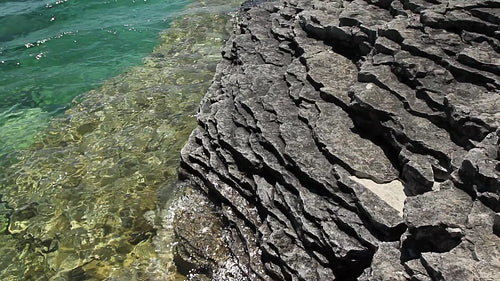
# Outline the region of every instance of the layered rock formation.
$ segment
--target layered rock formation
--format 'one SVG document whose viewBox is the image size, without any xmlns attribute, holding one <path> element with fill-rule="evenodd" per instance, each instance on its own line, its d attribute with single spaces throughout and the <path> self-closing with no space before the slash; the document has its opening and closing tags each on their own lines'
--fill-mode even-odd
<svg viewBox="0 0 500 281">
<path fill-rule="evenodd" d="M 182 151 L 181 178 L 198 186 L 219 209 L 228 232 L 225 242 L 247 280 L 500 280 L 500 132 L 498 128 L 500 121 L 500 3 L 496 1 L 426 0 L 357 0 L 351 1 L 283 0 L 274 2 L 248 1 L 239 14 L 235 33 L 227 42 L 213 83 L 199 108 L 197 128 Z"/>
</svg>

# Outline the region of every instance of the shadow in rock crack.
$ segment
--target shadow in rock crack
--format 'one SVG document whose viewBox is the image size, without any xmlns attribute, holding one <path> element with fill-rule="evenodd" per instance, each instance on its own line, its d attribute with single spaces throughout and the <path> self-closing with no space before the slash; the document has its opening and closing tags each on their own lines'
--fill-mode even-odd
<svg viewBox="0 0 500 281">
<path fill-rule="evenodd" d="M 448 252 L 459 245 L 463 236 L 460 232 L 455 232 L 449 231 L 443 226 L 426 226 L 422 227 L 416 228 L 409 230 L 409 235 L 404 238 L 401 249 L 401 260 L 404 262 L 421 257 L 421 253 L 428 252 L 443 253 Z"/>
</svg>

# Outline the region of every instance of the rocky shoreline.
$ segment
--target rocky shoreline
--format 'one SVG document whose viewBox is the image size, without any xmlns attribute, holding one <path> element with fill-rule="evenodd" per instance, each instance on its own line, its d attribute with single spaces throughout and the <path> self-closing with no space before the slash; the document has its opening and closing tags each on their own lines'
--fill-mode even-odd
<svg viewBox="0 0 500 281">
<path fill-rule="evenodd" d="M 212 260 L 203 245 L 192 241 L 203 241 L 203 226 L 193 236 L 178 228 L 178 265 L 188 261 L 193 280 L 418 280 L 498 280 L 500 269 L 500 95 L 500 3 L 496 1 L 426 0 L 378 0 L 330 1 L 282 0 L 278 1 L 247 1 L 239 12 L 234 33 L 227 42 L 212 85 L 202 102 L 197 116 L 198 124 L 181 153 L 180 180 L 196 188 L 188 206 L 212 204 L 225 227 L 216 242 L 227 246 L 226 259 Z M 200 206 L 200 211 L 198 217 L 210 213 Z M 231 270 L 221 270 L 230 260 Z"/>
</svg>

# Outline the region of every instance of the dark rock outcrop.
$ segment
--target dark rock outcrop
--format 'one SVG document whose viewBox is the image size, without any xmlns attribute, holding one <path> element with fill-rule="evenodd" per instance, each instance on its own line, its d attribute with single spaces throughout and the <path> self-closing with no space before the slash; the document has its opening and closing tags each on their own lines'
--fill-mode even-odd
<svg viewBox="0 0 500 281">
<path fill-rule="evenodd" d="M 500 92 L 500 57 L 499 2 L 483 0 L 468 1 L 388 0 L 321 1 L 283 0 L 274 2 L 251 3 L 239 12 L 235 32 L 226 44 L 213 84 L 202 102 L 197 116 L 199 125 L 182 151 L 181 178 L 195 184 L 218 208 L 229 233 L 226 238 L 229 249 L 247 280 L 498 280 L 500 269 L 500 148 Z"/>
</svg>

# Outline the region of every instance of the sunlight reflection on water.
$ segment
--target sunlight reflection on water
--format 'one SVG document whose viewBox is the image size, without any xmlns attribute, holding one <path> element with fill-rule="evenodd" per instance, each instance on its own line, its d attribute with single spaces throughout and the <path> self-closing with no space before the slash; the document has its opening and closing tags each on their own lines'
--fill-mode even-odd
<svg viewBox="0 0 500 281">
<path fill-rule="evenodd" d="M 220 12 L 235 8 L 238 2 L 222 5 L 223 0 L 210 0 L 202 3 L 225 8 L 218 11 L 190 13 L 176 19 L 161 36 L 161 43 L 145 61 L 143 66 L 132 68 L 126 73 L 106 81 L 103 86 L 79 97 L 64 115 L 53 120 L 29 149 L 16 152 L 2 160 L 0 172 L 0 229 L 7 228 L 7 232 L 0 234 L 0 280 L 64 280 L 75 278 L 86 280 L 150 280 L 183 280 L 182 276 L 175 272 L 169 246 L 169 231 L 162 231 L 162 236 L 155 236 L 163 218 L 157 217 L 158 207 L 162 207 L 175 193 L 176 170 L 179 162 L 179 152 L 196 123 L 194 115 L 198 105 L 212 79 L 226 32 L 227 17 Z M 39 119 L 43 111 L 35 110 L 31 115 Z"/>
</svg>

